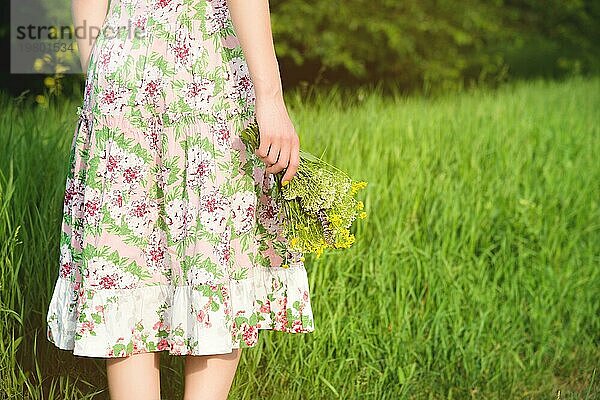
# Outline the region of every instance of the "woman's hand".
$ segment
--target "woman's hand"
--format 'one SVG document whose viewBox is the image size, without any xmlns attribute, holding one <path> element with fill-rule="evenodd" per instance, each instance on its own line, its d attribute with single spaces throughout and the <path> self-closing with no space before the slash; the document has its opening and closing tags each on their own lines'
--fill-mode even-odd
<svg viewBox="0 0 600 400">
<path fill-rule="evenodd" d="M 285 169 L 286 170 L 282 179 L 282 183 L 291 180 L 296 173 L 299 165 L 299 139 L 287 112 L 283 99 L 280 97 L 275 99 L 265 100 L 261 100 L 257 98 L 255 106 L 256 118 L 258 123 L 260 134 L 260 145 L 255 151 L 256 155 L 267 165 L 266 172 L 275 174 Z"/>
<path fill-rule="evenodd" d="M 269 0 L 227 0 L 232 22 L 247 62 L 251 79 L 254 86 L 256 97 L 255 110 L 260 132 L 260 146 L 255 152 L 267 165 L 266 171 L 274 174 L 286 169 L 282 182 L 287 182 L 295 175 L 299 162 L 299 140 L 287 112 L 283 99 L 280 73 L 274 47 L 270 19 Z"/>
</svg>

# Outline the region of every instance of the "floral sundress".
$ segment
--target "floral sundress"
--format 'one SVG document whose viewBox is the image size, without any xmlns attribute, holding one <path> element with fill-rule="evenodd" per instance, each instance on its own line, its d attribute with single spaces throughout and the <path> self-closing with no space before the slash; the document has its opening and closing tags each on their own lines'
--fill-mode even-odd
<svg viewBox="0 0 600 400">
<path fill-rule="evenodd" d="M 290 333 L 306 333 L 315 331 L 303 255 L 289 250 L 282 232 L 280 207 L 274 199 L 275 177 L 265 172 L 265 164 L 245 147 L 238 134 L 254 119 L 255 92 L 241 47 L 234 31 L 226 0 L 113 0 L 91 53 L 84 94 L 73 139 L 65 191 L 58 276 L 47 314 L 47 338 L 59 348 L 73 351 L 74 355 L 105 358 L 122 357 L 144 352 L 165 351 L 175 355 L 201 355 L 229 353 L 236 348 L 256 346 L 261 328 Z"/>
</svg>

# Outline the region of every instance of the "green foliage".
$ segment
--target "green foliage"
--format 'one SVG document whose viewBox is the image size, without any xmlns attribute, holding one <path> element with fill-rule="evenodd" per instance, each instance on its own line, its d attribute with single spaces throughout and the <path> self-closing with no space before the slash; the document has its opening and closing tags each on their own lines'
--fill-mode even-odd
<svg viewBox="0 0 600 400">
<path fill-rule="evenodd" d="M 525 0 L 513 1 L 507 0 L 504 14 L 507 26 L 514 32 L 513 41 L 500 43 L 498 47 L 503 49 L 507 63 L 514 74 L 526 77 L 539 75 L 554 76 L 566 73 L 573 74 L 592 72 L 596 73 L 600 71 L 600 3 L 592 0 L 567 1 L 563 0 Z"/>
<path fill-rule="evenodd" d="M 600 2 L 592 0 L 463 0 L 381 0 L 377 1 L 359 0 L 306 2 L 302 0 L 271 0 L 272 23 L 276 49 L 283 72 L 282 77 L 287 87 L 303 81 L 318 83 L 328 82 L 359 83 L 385 81 L 406 91 L 412 90 L 425 92 L 459 88 L 479 83 L 494 84 L 516 77 L 558 77 L 568 74 L 591 74 L 600 72 Z M 70 2 L 63 0 L 58 7 L 55 1 L 39 0 L 47 15 L 63 21 L 70 21 Z M 62 93 L 62 74 L 43 81 L 50 92 Z M 39 95 L 38 102 L 47 103 L 49 98 Z M 64 61 L 52 60 L 60 67 Z M 77 60 L 63 60 L 69 65 Z M 67 95 L 71 84 L 66 82 Z"/>
<path fill-rule="evenodd" d="M 476 0 L 469 0 L 460 2 L 446 1 L 439 2 L 415 0 L 404 1 L 384 0 L 377 2 L 366 0 L 352 0 L 343 2 L 306 2 L 298 0 L 273 1 L 273 30 L 277 40 L 277 51 L 281 56 L 290 58 L 297 64 L 318 62 L 328 69 L 343 71 L 362 80 L 391 78 L 404 87 L 412 87 L 416 85 L 437 86 L 456 83 L 460 78 L 468 76 L 474 78 L 481 74 L 500 74 L 502 68 L 501 59 L 486 52 L 486 46 L 495 39 L 501 29 L 501 22 L 494 19 L 494 8 Z"/>
<path fill-rule="evenodd" d="M 310 2 L 299 0 L 271 0 L 277 51 L 287 65 L 296 65 L 296 78 L 312 81 L 316 76 L 307 66 L 318 65 L 332 81 L 343 77 L 351 77 L 360 81 L 381 80 L 393 81 L 404 89 L 424 89 L 463 86 L 470 82 L 497 82 L 505 79 L 508 71 L 512 71 L 511 61 L 517 63 L 516 74 L 521 73 L 525 63 L 532 76 L 548 70 L 556 71 L 578 65 L 578 72 L 598 70 L 600 12 L 598 2 L 554 0 L 551 5 L 541 0 L 515 1 L 498 1 L 468 0 L 463 1 L 405 0 L 381 0 L 376 2 L 365 0 Z M 556 48 L 548 61 L 551 65 L 536 63 L 540 57 L 525 44 L 538 37 L 543 37 L 547 47 Z"/>
</svg>

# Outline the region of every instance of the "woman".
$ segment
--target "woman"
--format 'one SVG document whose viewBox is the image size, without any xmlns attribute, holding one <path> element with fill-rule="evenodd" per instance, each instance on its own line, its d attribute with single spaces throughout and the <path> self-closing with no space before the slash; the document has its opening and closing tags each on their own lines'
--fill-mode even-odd
<svg viewBox="0 0 600 400">
<path fill-rule="evenodd" d="M 226 399 L 243 349 L 257 345 L 259 328 L 304 334 L 315 330 L 302 255 L 288 250 L 282 231 L 278 205 L 271 196 L 275 187 L 274 174 L 284 170 L 283 182 L 294 178 L 299 160 L 299 140 L 284 105 L 278 66 L 272 42 L 268 0 L 127 0 L 99 1 L 72 0 L 75 26 L 103 27 L 93 40 L 78 38 L 83 69 L 87 72 L 84 98 L 73 142 L 65 194 L 59 275 L 48 312 L 48 339 L 61 349 L 72 350 L 75 355 L 106 358 L 109 391 L 112 399 L 160 399 L 159 351 L 185 356 L 185 399 Z M 248 151 L 238 135 L 255 117 L 260 129 L 260 145 L 255 154 Z"/>
</svg>

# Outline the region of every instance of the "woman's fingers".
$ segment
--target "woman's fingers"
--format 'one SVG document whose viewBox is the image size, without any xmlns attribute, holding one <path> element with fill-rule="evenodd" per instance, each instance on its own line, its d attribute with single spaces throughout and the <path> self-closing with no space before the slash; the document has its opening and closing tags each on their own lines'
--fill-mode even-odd
<svg viewBox="0 0 600 400">
<path fill-rule="evenodd" d="M 279 158 L 279 153 L 281 150 L 281 146 L 278 141 L 272 139 L 270 143 L 266 153 L 268 153 L 263 157 L 261 157 L 262 160 L 267 166 L 272 165 L 276 163 L 278 158 Z"/>
<path fill-rule="evenodd" d="M 266 164 L 265 172 L 272 174 L 278 174 L 284 171 L 282 179 L 287 182 L 296 174 L 299 164 L 299 138 L 288 115 L 283 102 L 274 101 L 257 101 L 256 106 L 256 119 L 258 122 L 260 134 L 259 145 L 254 153 Z"/>
<path fill-rule="evenodd" d="M 264 161 L 265 161 L 265 159 L 269 153 L 271 144 L 270 138 L 265 135 L 264 136 L 261 132 L 260 138 L 260 142 L 259 147 L 255 150 L 255 154 Z"/>
<path fill-rule="evenodd" d="M 299 140 L 294 140 L 292 146 L 289 161 L 285 174 L 282 178 L 282 182 L 290 181 L 296 173 L 299 166 Z"/>
<path fill-rule="evenodd" d="M 299 140 L 297 134 L 294 132 L 286 136 L 283 140 L 275 138 L 270 138 L 265 134 L 266 138 L 261 138 L 261 144 L 255 152 L 267 166 L 264 170 L 271 174 L 276 174 L 284 170 L 286 171 L 281 180 L 288 181 L 296 174 L 299 164 Z"/>
<path fill-rule="evenodd" d="M 274 174 L 278 173 L 287 167 L 290 157 L 290 151 L 289 144 L 284 143 L 280 149 L 278 158 L 276 162 L 266 168 L 266 172 Z"/>
<path fill-rule="evenodd" d="M 277 143 L 273 139 L 266 134 L 261 134 L 260 139 L 260 143 L 259 147 L 255 150 L 255 154 L 268 166 L 273 164 L 277 161 L 279 149 L 277 147 Z"/>
</svg>

